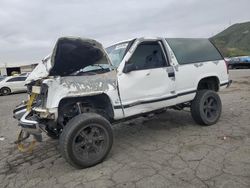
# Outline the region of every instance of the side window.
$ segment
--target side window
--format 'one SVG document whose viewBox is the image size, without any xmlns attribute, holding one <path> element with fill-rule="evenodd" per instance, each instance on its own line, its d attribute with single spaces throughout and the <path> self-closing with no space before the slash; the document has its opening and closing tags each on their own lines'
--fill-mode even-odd
<svg viewBox="0 0 250 188">
<path fill-rule="evenodd" d="M 208 39 L 204 39 L 180 38 L 171 38 L 173 39 L 168 38 L 167 41 L 174 53 L 177 59 L 179 64 L 187 64 L 201 62 L 212 61 L 219 60 L 223 59 L 219 52 L 218 51 L 214 46 Z"/>
<path fill-rule="evenodd" d="M 163 67 L 167 66 L 167 63 L 164 57 L 160 44 L 157 42 L 146 42 L 139 44 L 132 56 L 129 61 L 129 63 L 134 65 L 136 70 L 150 69 Z"/>
<path fill-rule="evenodd" d="M 26 79 L 26 77 L 14 77 L 16 78 L 12 78 L 5 82 L 12 82 L 21 81 L 25 81 Z"/>
<path fill-rule="evenodd" d="M 25 81 L 26 79 L 26 77 L 19 77 L 18 81 Z"/>
</svg>

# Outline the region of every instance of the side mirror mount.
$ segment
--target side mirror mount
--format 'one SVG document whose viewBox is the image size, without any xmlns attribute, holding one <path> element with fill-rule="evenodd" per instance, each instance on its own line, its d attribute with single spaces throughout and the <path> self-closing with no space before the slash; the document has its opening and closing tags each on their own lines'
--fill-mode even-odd
<svg viewBox="0 0 250 188">
<path fill-rule="evenodd" d="M 128 73 L 134 70 L 135 70 L 135 68 L 134 64 L 128 61 L 125 63 L 125 65 L 123 71 L 123 73 Z"/>
</svg>

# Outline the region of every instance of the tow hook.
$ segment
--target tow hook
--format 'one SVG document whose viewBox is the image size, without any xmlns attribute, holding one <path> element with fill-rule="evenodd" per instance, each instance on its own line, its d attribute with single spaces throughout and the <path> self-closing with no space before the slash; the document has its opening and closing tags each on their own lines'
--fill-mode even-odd
<svg viewBox="0 0 250 188">
<path fill-rule="evenodd" d="M 30 137 L 30 134 L 27 132 L 23 130 L 21 130 L 18 135 L 17 140 L 16 142 L 15 140 L 15 144 L 17 144 L 18 150 L 22 152 L 32 152 L 35 146 L 36 142 L 36 140 L 34 139 L 30 142 L 23 142 Z"/>
</svg>

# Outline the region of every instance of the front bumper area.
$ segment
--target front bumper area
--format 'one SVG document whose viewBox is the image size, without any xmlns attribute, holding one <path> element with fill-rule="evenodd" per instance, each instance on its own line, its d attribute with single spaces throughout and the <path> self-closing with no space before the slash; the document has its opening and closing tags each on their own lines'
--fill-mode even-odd
<svg viewBox="0 0 250 188">
<path fill-rule="evenodd" d="M 21 119 L 19 121 L 19 126 L 23 127 L 22 128 L 22 129 L 26 129 L 24 130 L 32 134 L 41 134 L 41 129 L 39 127 L 39 123 L 36 121 L 29 118 L 30 119 L 26 118 L 30 116 L 29 115 L 32 113 L 28 111 L 21 117 Z"/>
<path fill-rule="evenodd" d="M 16 108 L 13 112 L 13 117 L 18 120 L 18 124 L 21 128 L 24 131 L 34 136 L 35 139 L 40 142 L 42 141 L 42 130 L 40 127 L 39 123 L 36 119 L 34 115 L 33 117 L 32 111 L 27 111 L 27 108 L 24 107 L 27 105 L 21 105 L 17 107 Z"/>
<path fill-rule="evenodd" d="M 13 111 L 13 118 L 18 119 L 16 120 L 20 120 L 22 117 L 27 111 L 27 105 L 23 103 L 23 104 L 20 105 L 16 107 Z"/>
</svg>

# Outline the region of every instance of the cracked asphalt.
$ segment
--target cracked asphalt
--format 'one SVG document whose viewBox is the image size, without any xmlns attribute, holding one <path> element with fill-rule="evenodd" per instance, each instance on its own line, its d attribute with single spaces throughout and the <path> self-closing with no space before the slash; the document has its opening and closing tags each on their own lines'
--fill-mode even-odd
<svg viewBox="0 0 250 188">
<path fill-rule="evenodd" d="M 215 125 L 207 127 L 203 127 L 195 124 L 192 119 L 188 111 L 179 111 L 169 110 L 165 113 L 159 114 L 149 118 L 141 118 L 128 122 L 115 125 L 113 128 L 115 138 L 112 150 L 104 162 L 96 166 L 87 169 L 77 170 L 70 166 L 61 156 L 58 150 L 58 141 L 45 137 L 43 142 L 38 144 L 32 153 L 20 153 L 14 143 L 18 132 L 17 121 L 12 118 L 12 111 L 14 107 L 26 98 L 26 94 L 18 94 L 0 97 L 0 112 L 1 116 L 0 123 L 0 188 L 11 187 L 44 187 L 48 188 L 53 187 L 63 188 L 78 187 L 125 187 L 129 188 L 138 187 L 222 187 L 226 188 L 235 187 L 239 188 L 250 187 L 250 70 L 233 70 L 229 74 L 234 81 L 230 88 L 219 92 L 223 103 L 223 111 L 219 122 Z"/>
</svg>

